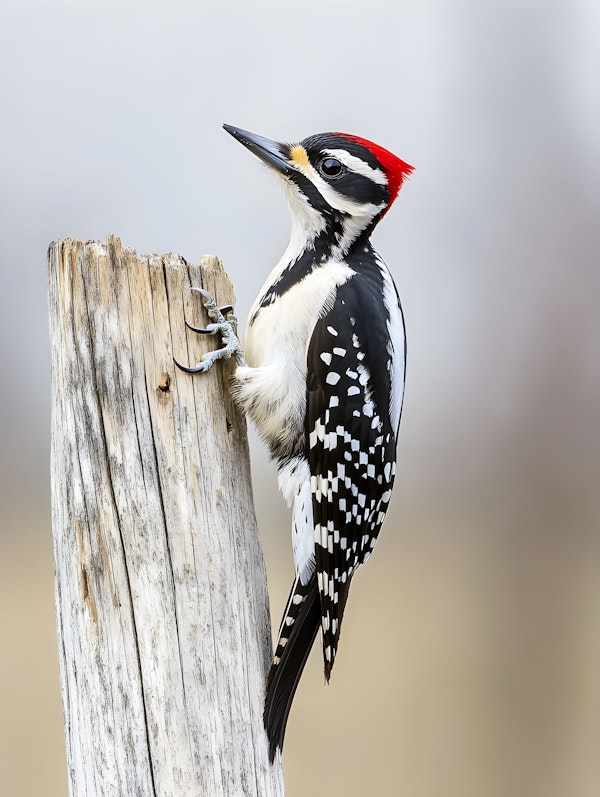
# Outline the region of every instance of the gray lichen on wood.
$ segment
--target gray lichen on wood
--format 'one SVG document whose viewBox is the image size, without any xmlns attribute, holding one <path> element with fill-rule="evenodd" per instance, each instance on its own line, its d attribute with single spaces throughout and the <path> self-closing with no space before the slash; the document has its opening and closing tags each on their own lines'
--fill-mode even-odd
<svg viewBox="0 0 600 797">
<path fill-rule="evenodd" d="M 66 240 L 53 243 L 49 250 L 49 302 L 52 349 L 52 509 L 56 578 L 56 602 L 70 794 L 74 797 L 90 796 L 233 797 L 248 795 L 280 797 L 284 792 L 280 762 L 270 767 L 262 718 L 264 681 L 271 651 L 265 572 L 253 508 L 245 421 L 230 397 L 231 363 L 220 363 L 208 373 L 194 378 L 173 368 L 173 355 L 183 362 L 195 362 L 218 341 L 186 331 L 183 319 L 206 320 L 201 302 L 190 285 L 205 287 L 222 304 L 233 303 L 232 287 L 219 261 L 209 256 L 193 267 L 177 255 L 139 257 L 113 236 L 106 243 Z"/>
</svg>

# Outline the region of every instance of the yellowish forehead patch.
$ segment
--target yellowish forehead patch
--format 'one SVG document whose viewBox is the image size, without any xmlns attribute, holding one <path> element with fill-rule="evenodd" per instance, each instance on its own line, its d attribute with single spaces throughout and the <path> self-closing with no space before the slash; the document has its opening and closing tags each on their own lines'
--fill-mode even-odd
<svg viewBox="0 0 600 797">
<path fill-rule="evenodd" d="M 297 145 L 293 147 L 290 153 L 290 158 L 293 163 L 298 166 L 302 167 L 306 167 L 309 165 L 309 161 L 308 154 L 302 145 Z"/>
</svg>

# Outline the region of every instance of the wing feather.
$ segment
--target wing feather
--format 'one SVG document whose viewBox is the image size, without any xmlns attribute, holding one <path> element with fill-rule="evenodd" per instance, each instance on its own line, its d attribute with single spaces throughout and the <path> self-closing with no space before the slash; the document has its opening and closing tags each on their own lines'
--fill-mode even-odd
<svg viewBox="0 0 600 797">
<path fill-rule="evenodd" d="M 338 290 L 333 306 L 316 324 L 308 349 L 308 382 L 305 434 L 310 475 L 315 537 L 315 558 L 321 607 L 325 674 L 329 678 L 338 645 L 341 622 L 351 579 L 358 565 L 368 558 L 381 527 L 391 492 L 395 469 L 396 429 L 391 429 L 389 412 L 392 374 L 396 372 L 391 361 L 394 353 L 389 348 L 389 319 L 382 313 L 369 314 L 366 310 L 364 285 L 359 286 L 351 280 Z"/>
</svg>

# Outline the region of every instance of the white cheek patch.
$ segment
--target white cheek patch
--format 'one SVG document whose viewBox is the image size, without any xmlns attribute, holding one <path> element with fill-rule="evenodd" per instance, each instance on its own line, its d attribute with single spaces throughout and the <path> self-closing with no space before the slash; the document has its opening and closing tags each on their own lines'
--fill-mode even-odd
<svg viewBox="0 0 600 797">
<path fill-rule="evenodd" d="M 381 169 L 375 169 L 358 157 L 353 155 L 342 149 L 331 149 L 324 150 L 324 154 L 337 159 L 350 171 L 370 179 L 375 183 L 379 185 L 387 186 L 388 182 L 386 175 Z"/>
</svg>

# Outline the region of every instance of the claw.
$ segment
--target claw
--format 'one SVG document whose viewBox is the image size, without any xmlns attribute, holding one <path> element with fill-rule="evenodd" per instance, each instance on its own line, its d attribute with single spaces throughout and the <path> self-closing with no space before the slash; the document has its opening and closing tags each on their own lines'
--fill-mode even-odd
<svg viewBox="0 0 600 797">
<path fill-rule="evenodd" d="M 192 367 L 185 366 L 181 364 L 173 357 L 174 364 L 182 371 L 186 373 L 192 374 L 204 372 L 210 368 L 211 363 L 207 365 L 206 363 L 202 361 L 196 364 L 196 366 Z"/>
<path fill-rule="evenodd" d="M 192 367 L 183 366 L 174 357 L 174 363 L 180 370 L 191 374 L 200 373 L 208 370 L 216 360 L 234 356 L 238 365 L 243 366 L 247 365 L 240 343 L 237 337 L 235 328 L 237 321 L 232 315 L 234 308 L 230 305 L 219 308 L 211 294 L 200 288 L 192 287 L 193 290 L 201 294 L 204 300 L 204 305 L 210 318 L 215 322 L 208 325 L 204 328 L 194 326 L 185 321 L 186 326 L 193 332 L 201 334 L 214 334 L 220 331 L 224 346 L 216 351 L 208 352 L 199 363 Z"/>
<path fill-rule="evenodd" d="M 217 322 L 221 322 L 225 320 L 223 315 L 217 305 L 215 300 L 210 293 L 200 288 L 192 287 L 192 291 L 200 293 L 204 300 L 204 305 L 210 318 Z"/>
<path fill-rule="evenodd" d="M 211 294 L 207 291 L 201 288 L 192 285 L 191 290 L 200 293 L 208 302 L 216 305 L 215 301 Z"/>
<path fill-rule="evenodd" d="M 230 304 L 218 307 L 215 300 L 210 293 L 201 288 L 193 287 L 190 290 L 200 293 L 205 300 L 204 305 L 210 318 L 219 323 L 221 323 L 226 320 L 233 320 L 226 318 L 233 313 L 234 308 Z M 196 331 L 200 330 L 190 327 Z"/>
<path fill-rule="evenodd" d="M 216 325 L 209 325 L 205 328 L 198 327 L 191 325 L 188 321 L 184 319 L 185 324 L 187 328 L 196 333 L 201 334 L 215 334 L 216 331 L 218 331 L 218 326 L 215 328 L 210 328 Z"/>
</svg>

